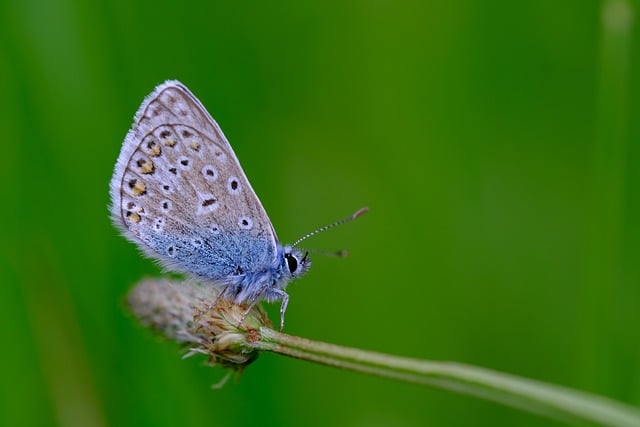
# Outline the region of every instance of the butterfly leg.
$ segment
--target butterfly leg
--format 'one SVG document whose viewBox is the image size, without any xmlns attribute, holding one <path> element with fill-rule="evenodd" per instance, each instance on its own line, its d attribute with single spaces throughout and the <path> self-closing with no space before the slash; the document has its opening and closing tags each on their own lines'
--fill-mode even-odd
<svg viewBox="0 0 640 427">
<path fill-rule="evenodd" d="M 273 288 L 266 286 L 257 293 L 255 297 L 251 300 L 248 308 L 242 318 L 241 323 L 243 322 L 245 318 L 258 301 L 264 299 L 270 302 L 276 300 L 280 299 L 282 301 L 280 309 L 280 326 L 279 331 L 282 331 L 284 327 L 284 317 L 288 303 L 289 299 L 289 295 L 281 289 Z"/>
<path fill-rule="evenodd" d="M 280 331 L 281 333 L 284 327 L 284 317 L 289 299 L 289 295 L 283 291 L 279 290 L 282 294 L 282 301 L 280 311 L 281 317 L 280 328 L 279 332 Z"/>
<path fill-rule="evenodd" d="M 267 290 L 269 286 L 268 285 L 264 285 L 256 292 L 254 296 L 250 297 L 252 298 L 247 301 L 249 303 L 248 307 L 242 317 L 238 326 L 241 327 L 246 317 L 257 303 L 259 302 L 261 298 L 260 298 Z"/>
<path fill-rule="evenodd" d="M 227 284 L 216 297 L 214 301 L 212 306 L 215 307 L 220 301 L 222 299 L 225 297 L 228 290 L 231 285 L 229 284 Z"/>
<path fill-rule="evenodd" d="M 272 299 L 281 299 L 280 316 L 280 326 L 279 331 L 281 332 L 284 327 L 284 317 L 289 300 L 289 295 L 281 289 L 276 288 L 272 288 L 266 291 L 269 293 L 277 295 L 277 298 Z M 270 297 L 266 299 L 271 299 Z"/>
</svg>

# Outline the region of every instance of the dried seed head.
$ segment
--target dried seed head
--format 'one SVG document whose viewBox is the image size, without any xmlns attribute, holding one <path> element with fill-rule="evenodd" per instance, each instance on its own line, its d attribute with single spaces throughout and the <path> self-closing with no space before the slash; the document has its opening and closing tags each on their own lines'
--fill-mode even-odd
<svg viewBox="0 0 640 427">
<path fill-rule="evenodd" d="M 127 302 L 132 312 L 144 325 L 162 333 L 167 338 L 188 345 L 190 350 L 187 355 L 199 353 L 209 355 L 211 365 L 221 365 L 241 370 L 257 358 L 257 351 L 249 344 L 259 338 L 260 327 L 271 327 L 271 321 L 258 303 L 247 313 L 248 305 L 238 305 L 218 298 L 220 290 L 212 286 L 192 281 L 180 281 L 165 279 L 143 279 L 130 291 Z"/>
</svg>

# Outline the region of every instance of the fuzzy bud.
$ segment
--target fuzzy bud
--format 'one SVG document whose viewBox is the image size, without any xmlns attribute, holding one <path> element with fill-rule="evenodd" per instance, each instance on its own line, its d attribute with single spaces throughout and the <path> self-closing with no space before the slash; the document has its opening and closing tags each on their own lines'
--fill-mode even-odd
<svg viewBox="0 0 640 427">
<path fill-rule="evenodd" d="M 243 304 L 239 305 L 219 298 L 220 289 L 213 286 L 199 283 L 195 281 L 181 281 L 166 279 L 142 279 L 130 292 L 127 300 L 132 313 L 140 320 L 142 324 L 159 332 L 166 337 L 189 346 L 189 355 L 200 353 L 208 355 L 210 364 L 231 367 L 240 371 L 257 358 L 257 350 L 250 345 L 260 337 L 260 327 L 271 327 L 271 323 L 261 306 L 257 304 L 247 313 L 248 306 Z"/>
</svg>

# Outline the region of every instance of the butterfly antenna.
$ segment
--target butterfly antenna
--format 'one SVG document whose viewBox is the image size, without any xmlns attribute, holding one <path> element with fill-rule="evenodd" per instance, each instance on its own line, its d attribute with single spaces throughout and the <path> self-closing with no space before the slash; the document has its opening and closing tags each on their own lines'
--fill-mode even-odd
<svg viewBox="0 0 640 427">
<path fill-rule="evenodd" d="M 327 256 L 333 256 L 337 257 L 342 258 L 349 256 L 349 252 L 346 250 L 340 250 L 332 251 L 320 250 L 311 248 L 307 251 L 315 254 L 319 254 Z"/>
<path fill-rule="evenodd" d="M 305 240 L 319 233 L 354 220 L 368 212 L 368 207 L 363 207 L 348 217 L 342 219 L 330 224 L 326 225 L 315 230 L 305 235 L 296 241 L 291 247 L 296 247 L 300 243 Z M 344 256 L 341 251 L 335 253 L 340 256 Z"/>
</svg>

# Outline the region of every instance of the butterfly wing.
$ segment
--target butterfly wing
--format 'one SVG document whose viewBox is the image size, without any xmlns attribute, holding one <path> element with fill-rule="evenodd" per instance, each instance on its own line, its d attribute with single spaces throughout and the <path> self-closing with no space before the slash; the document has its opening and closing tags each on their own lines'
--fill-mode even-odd
<svg viewBox="0 0 640 427">
<path fill-rule="evenodd" d="M 128 239 L 137 244 L 147 255 L 160 261 L 165 267 L 225 283 L 232 283 L 246 273 L 274 265 L 277 251 L 277 238 L 267 214 L 245 175 L 229 143 L 219 127 L 200 102 L 184 85 L 176 81 L 167 81 L 155 89 L 144 101 L 136 114 L 133 126 L 125 138 L 110 185 L 112 219 Z"/>
</svg>

